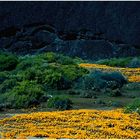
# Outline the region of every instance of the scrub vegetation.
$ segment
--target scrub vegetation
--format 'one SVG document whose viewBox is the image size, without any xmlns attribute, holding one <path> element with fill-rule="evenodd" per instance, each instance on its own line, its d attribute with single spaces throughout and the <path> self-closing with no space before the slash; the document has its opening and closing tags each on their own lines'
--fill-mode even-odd
<svg viewBox="0 0 140 140">
<path fill-rule="evenodd" d="M 71 57 L 51 52 L 47 52 L 33 55 L 17 56 L 17 55 L 5 52 L 0 52 L 0 107 L 1 115 L 7 113 L 20 114 L 9 118 L 0 117 L 0 138 L 28 138 L 32 137 L 39 138 L 114 138 L 140 138 L 139 128 L 140 110 L 140 97 L 139 93 L 140 89 L 140 74 L 139 57 L 135 58 L 130 57 L 126 58 L 115 58 L 108 60 L 101 60 L 94 63 L 89 63 L 86 61 L 76 57 Z M 26 113 L 23 115 L 19 113 Z M 33 113 L 34 111 L 39 113 Z M 30 112 L 31 114 L 26 114 Z M 85 109 L 87 110 L 80 110 Z"/>
</svg>

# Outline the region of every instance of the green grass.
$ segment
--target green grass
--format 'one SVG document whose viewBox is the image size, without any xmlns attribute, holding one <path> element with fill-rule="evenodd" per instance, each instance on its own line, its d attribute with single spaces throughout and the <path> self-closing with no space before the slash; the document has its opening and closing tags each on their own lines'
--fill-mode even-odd
<svg viewBox="0 0 140 140">
<path fill-rule="evenodd" d="M 131 61 L 132 63 L 135 58 L 136 60 L 136 58 L 132 57 L 127 57 L 123 58 L 117 58 L 105 59 L 96 61 L 97 64 L 101 64 L 110 66 L 115 67 L 129 67 L 131 65 Z M 140 61 L 140 57 L 137 57 L 137 60 L 138 61 Z"/>
<path fill-rule="evenodd" d="M 124 108 L 126 113 L 129 113 L 136 112 L 140 114 L 140 98 L 135 99 L 133 102 L 132 102 L 126 105 L 125 108 Z"/>
</svg>

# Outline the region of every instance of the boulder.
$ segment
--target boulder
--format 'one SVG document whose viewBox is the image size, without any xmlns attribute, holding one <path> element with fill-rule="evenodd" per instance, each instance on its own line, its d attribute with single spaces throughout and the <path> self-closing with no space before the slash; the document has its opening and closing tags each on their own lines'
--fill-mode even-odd
<svg viewBox="0 0 140 140">
<path fill-rule="evenodd" d="M 37 31 L 39 32 L 35 33 L 32 39 L 32 41 L 33 45 L 37 46 L 41 46 L 42 44 L 42 46 L 50 44 L 54 42 L 57 37 L 56 34 L 52 33 L 49 33 L 51 32 L 44 30 L 40 30 L 42 31 Z"/>
</svg>

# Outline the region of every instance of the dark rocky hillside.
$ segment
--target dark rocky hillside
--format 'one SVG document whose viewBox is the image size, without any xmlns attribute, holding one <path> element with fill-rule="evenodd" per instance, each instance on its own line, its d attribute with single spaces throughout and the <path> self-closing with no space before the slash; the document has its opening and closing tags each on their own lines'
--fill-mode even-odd
<svg viewBox="0 0 140 140">
<path fill-rule="evenodd" d="M 73 56 L 77 56 L 86 59 L 95 59 L 117 57 L 136 56 L 140 55 L 140 2 L 0 2 L 0 43 L 0 49 L 9 51 L 24 55 L 30 53 L 30 54 L 37 53 L 45 51 L 50 51 L 59 52 Z"/>
</svg>

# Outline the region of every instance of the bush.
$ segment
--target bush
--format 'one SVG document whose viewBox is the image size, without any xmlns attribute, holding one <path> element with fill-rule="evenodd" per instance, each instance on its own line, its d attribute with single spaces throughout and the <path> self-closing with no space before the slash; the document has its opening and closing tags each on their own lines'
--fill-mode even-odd
<svg viewBox="0 0 140 140">
<path fill-rule="evenodd" d="M 106 88 L 105 94 L 106 92 L 108 96 L 113 97 L 121 96 L 121 92 L 119 88 L 113 90 L 108 88 L 107 90 Z"/>
<path fill-rule="evenodd" d="M 57 61 L 56 56 L 56 54 L 52 52 L 47 52 L 49 53 L 45 53 L 41 56 L 46 60 L 47 60 L 48 63 L 52 63 Z"/>
<path fill-rule="evenodd" d="M 4 93 L 0 95 L 0 104 L 4 105 L 8 103 L 8 106 L 10 103 L 10 107 L 15 108 L 24 108 L 29 107 L 32 105 L 36 105 L 45 100 L 49 98 L 47 96 L 45 92 L 45 91 L 51 89 L 55 89 L 59 90 L 70 89 L 73 85 L 74 82 L 88 72 L 87 70 L 78 66 L 75 62 L 75 60 L 69 57 L 49 52 L 50 53 L 46 53 L 34 55 L 21 56 L 17 57 L 13 55 L 6 54 L 4 53 L 0 54 L 0 58 L 2 57 L 5 62 L 0 63 L 0 66 L 3 65 L 2 69 L 0 71 L 0 93 Z M 17 66 L 13 67 L 13 60 L 17 60 L 18 62 Z M 13 69 L 14 67 L 14 71 L 4 71 L 6 70 L 10 70 L 9 66 Z M 4 67 L 4 64 L 9 65 L 6 67 Z M 12 60 L 7 60 L 10 58 Z M 0 62 L 2 61 L 1 59 Z"/>
<path fill-rule="evenodd" d="M 136 112 L 140 114 L 140 99 L 137 99 L 135 100 L 131 103 L 127 105 L 124 109 L 125 113 L 129 113 Z"/>
<path fill-rule="evenodd" d="M 114 67 L 126 67 L 130 62 L 132 58 L 130 57 L 126 57 L 128 58 L 116 58 L 108 59 L 100 60 L 95 63 L 100 64 L 111 66 Z"/>
<path fill-rule="evenodd" d="M 79 78 L 78 85 L 76 82 L 76 88 L 80 88 L 84 90 L 91 90 L 105 93 L 109 93 L 111 94 L 107 94 L 111 96 L 116 96 L 120 95 L 120 90 L 124 84 L 126 84 L 127 81 L 126 80 L 122 74 L 118 72 L 110 72 L 110 73 L 98 71 L 94 71 L 84 77 L 80 79 Z"/>
<path fill-rule="evenodd" d="M 24 80 L 35 81 L 40 84 L 42 84 L 44 79 L 44 75 L 45 76 L 43 69 L 42 71 L 40 67 L 40 69 L 36 67 L 32 67 L 27 69 L 26 69 L 23 74 L 24 75 L 22 75 Z"/>
<path fill-rule="evenodd" d="M 75 63 L 74 59 L 71 58 L 67 56 L 59 55 L 60 56 L 56 59 L 58 59 L 57 62 L 63 65 L 74 65 Z"/>
<path fill-rule="evenodd" d="M 27 80 L 35 80 L 36 78 L 36 70 L 33 68 L 28 68 L 24 73 L 24 79 Z"/>
<path fill-rule="evenodd" d="M 133 58 L 129 64 L 128 63 L 128 67 L 133 68 L 139 68 L 140 66 L 140 60 L 137 58 Z"/>
<path fill-rule="evenodd" d="M 12 108 L 25 108 L 29 107 L 33 105 L 38 105 L 40 102 L 41 97 L 44 96 L 45 92 L 42 86 L 35 83 L 36 82 L 28 81 L 22 81 L 24 82 L 20 82 L 19 85 L 16 86 L 10 91 L 5 94 L 4 94 L 3 98 L 3 102 L 6 102 L 10 103 Z"/>
<path fill-rule="evenodd" d="M 53 52 L 46 52 L 48 53 L 41 54 L 40 57 L 47 61 L 49 63 L 58 63 L 64 65 L 71 65 L 76 64 L 75 60 L 68 56 L 65 56 L 61 54 L 57 54 Z M 80 59 L 75 59 L 78 61 L 79 60 L 80 62 Z"/>
<path fill-rule="evenodd" d="M 3 53 L 0 53 L 0 71 L 6 71 L 4 70 L 9 71 L 10 71 L 16 68 L 16 67 L 18 63 L 18 57 L 15 56 L 15 55 Z"/>
<path fill-rule="evenodd" d="M 64 75 L 65 78 L 74 81 L 72 80 L 76 80 L 84 75 L 88 73 L 88 70 L 87 70 L 76 65 L 61 65 L 63 66 L 59 68 L 61 69 L 63 75 Z"/>
<path fill-rule="evenodd" d="M 38 67 L 44 66 L 42 65 L 48 63 L 45 61 L 38 55 L 36 57 L 35 55 L 29 56 L 31 55 L 28 56 L 20 57 L 20 62 L 17 66 L 17 70 L 19 70 L 23 71 L 29 68 L 35 67 L 40 66 Z"/>
<path fill-rule="evenodd" d="M 0 84 L 2 84 L 5 80 L 9 78 L 9 73 L 7 72 L 0 72 Z"/>
<path fill-rule="evenodd" d="M 103 73 L 101 76 L 102 79 L 107 81 L 111 81 L 111 83 L 108 83 L 108 86 L 112 88 L 112 89 L 115 88 L 113 89 L 120 88 L 125 84 L 127 83 L 127 81 L 125 77 L 119 72 L 111 72 L 109 73 Z"/>
<path fill-rule="evenodd" d="M 10 90 L 15 86 L 16 86 L 17 82 L 17 80 L 15 79 L 7 79 L 9 80 L 5 80 L 0 86 L 0 93 L 4 93 Z"/>
<path fill-rule="evenodd" d="M 140 91 L 140 82 L 134 82 L 132 83 L 133 82 L 126 84 L 123 88 L 125 91 L 129 91 L 127 90 L 132 91 Z"/>
<path fill-rule="evenodd" d="M 45 72 L 44 79 L 43 83 L 52 88 L 57 88 L 57 85 L 60 80 L 62 76 L 61 73 L 57 72 L 58 71 L 54 71 L 50 69 L 46 71 Z"/>
<path fill-rule="evenodd" d="M 85 74 L 86 72 L 87 74 L 87 70 L 84 69 L 79 67 L 76 65 L 56 65 L 52 66 L 49 66 L 47 70 L 44 71 L 44 78 L 43 83 L 49 87 L 51 88 L 62 89 L 68 89 L 72 87 L 74 82 L 79 78 Z"/>
<path fill-rule="evenodd" d="M 28 68 L 33 66 L 33 62 L 29 60 L 25 60 L 27 59 L 23 60 L 17 65 L 17 69 L 20 70 L 26 70 Z"/>
<path fill-rule="evenodd" d="M 70 99 L 66 98 L 64 98 L 56 96 L 57 97 L 53 97 L 48 100 L 47 104 L 48 108 L 52 108 L 60 110 L 68 110 L 72 108 L 72 101 Z"/>
<path fill-rule="evenodd" d="M 44 53 L 46 54 L 41 54 L 36 56 L 24 57 L 20 63 L 17 67 L 18 73 L 18 79 L 23 80 L 32 80 L 37 82 L 37 83 L 45 85 L 46 88 L 65 89 L 68 89 L 72 87 L 73 82 L 86 73 L 87 73 L 87 70 L 78 66 L 79 65 L 74 64 L 74 60 L 72 58 L 61 55 L 60 55 L 53 53 Z M 46 63 L 46 61 L 48 62 L 52 62 L 50 63 Z M 71 63 L 69 64 L 67 66 L 67 63 Z M 37 60 L 36 61 L 36 62 L 33 61 Z"/>
<path fill-rule="evenodd" d="M 122 102 L 118 101 L 109 101 L 108 106 L 118 107 L 122 107 L 123 106 Z"/>
<path fill-rule="evenodd" d="M 89 63 L 87 62 L 89 61 L 85 60 L 80 59 L 82 58 L 76 57 L 75 56 L 74 61 L 76 64 L 85 63 Z"/>
</svg>

